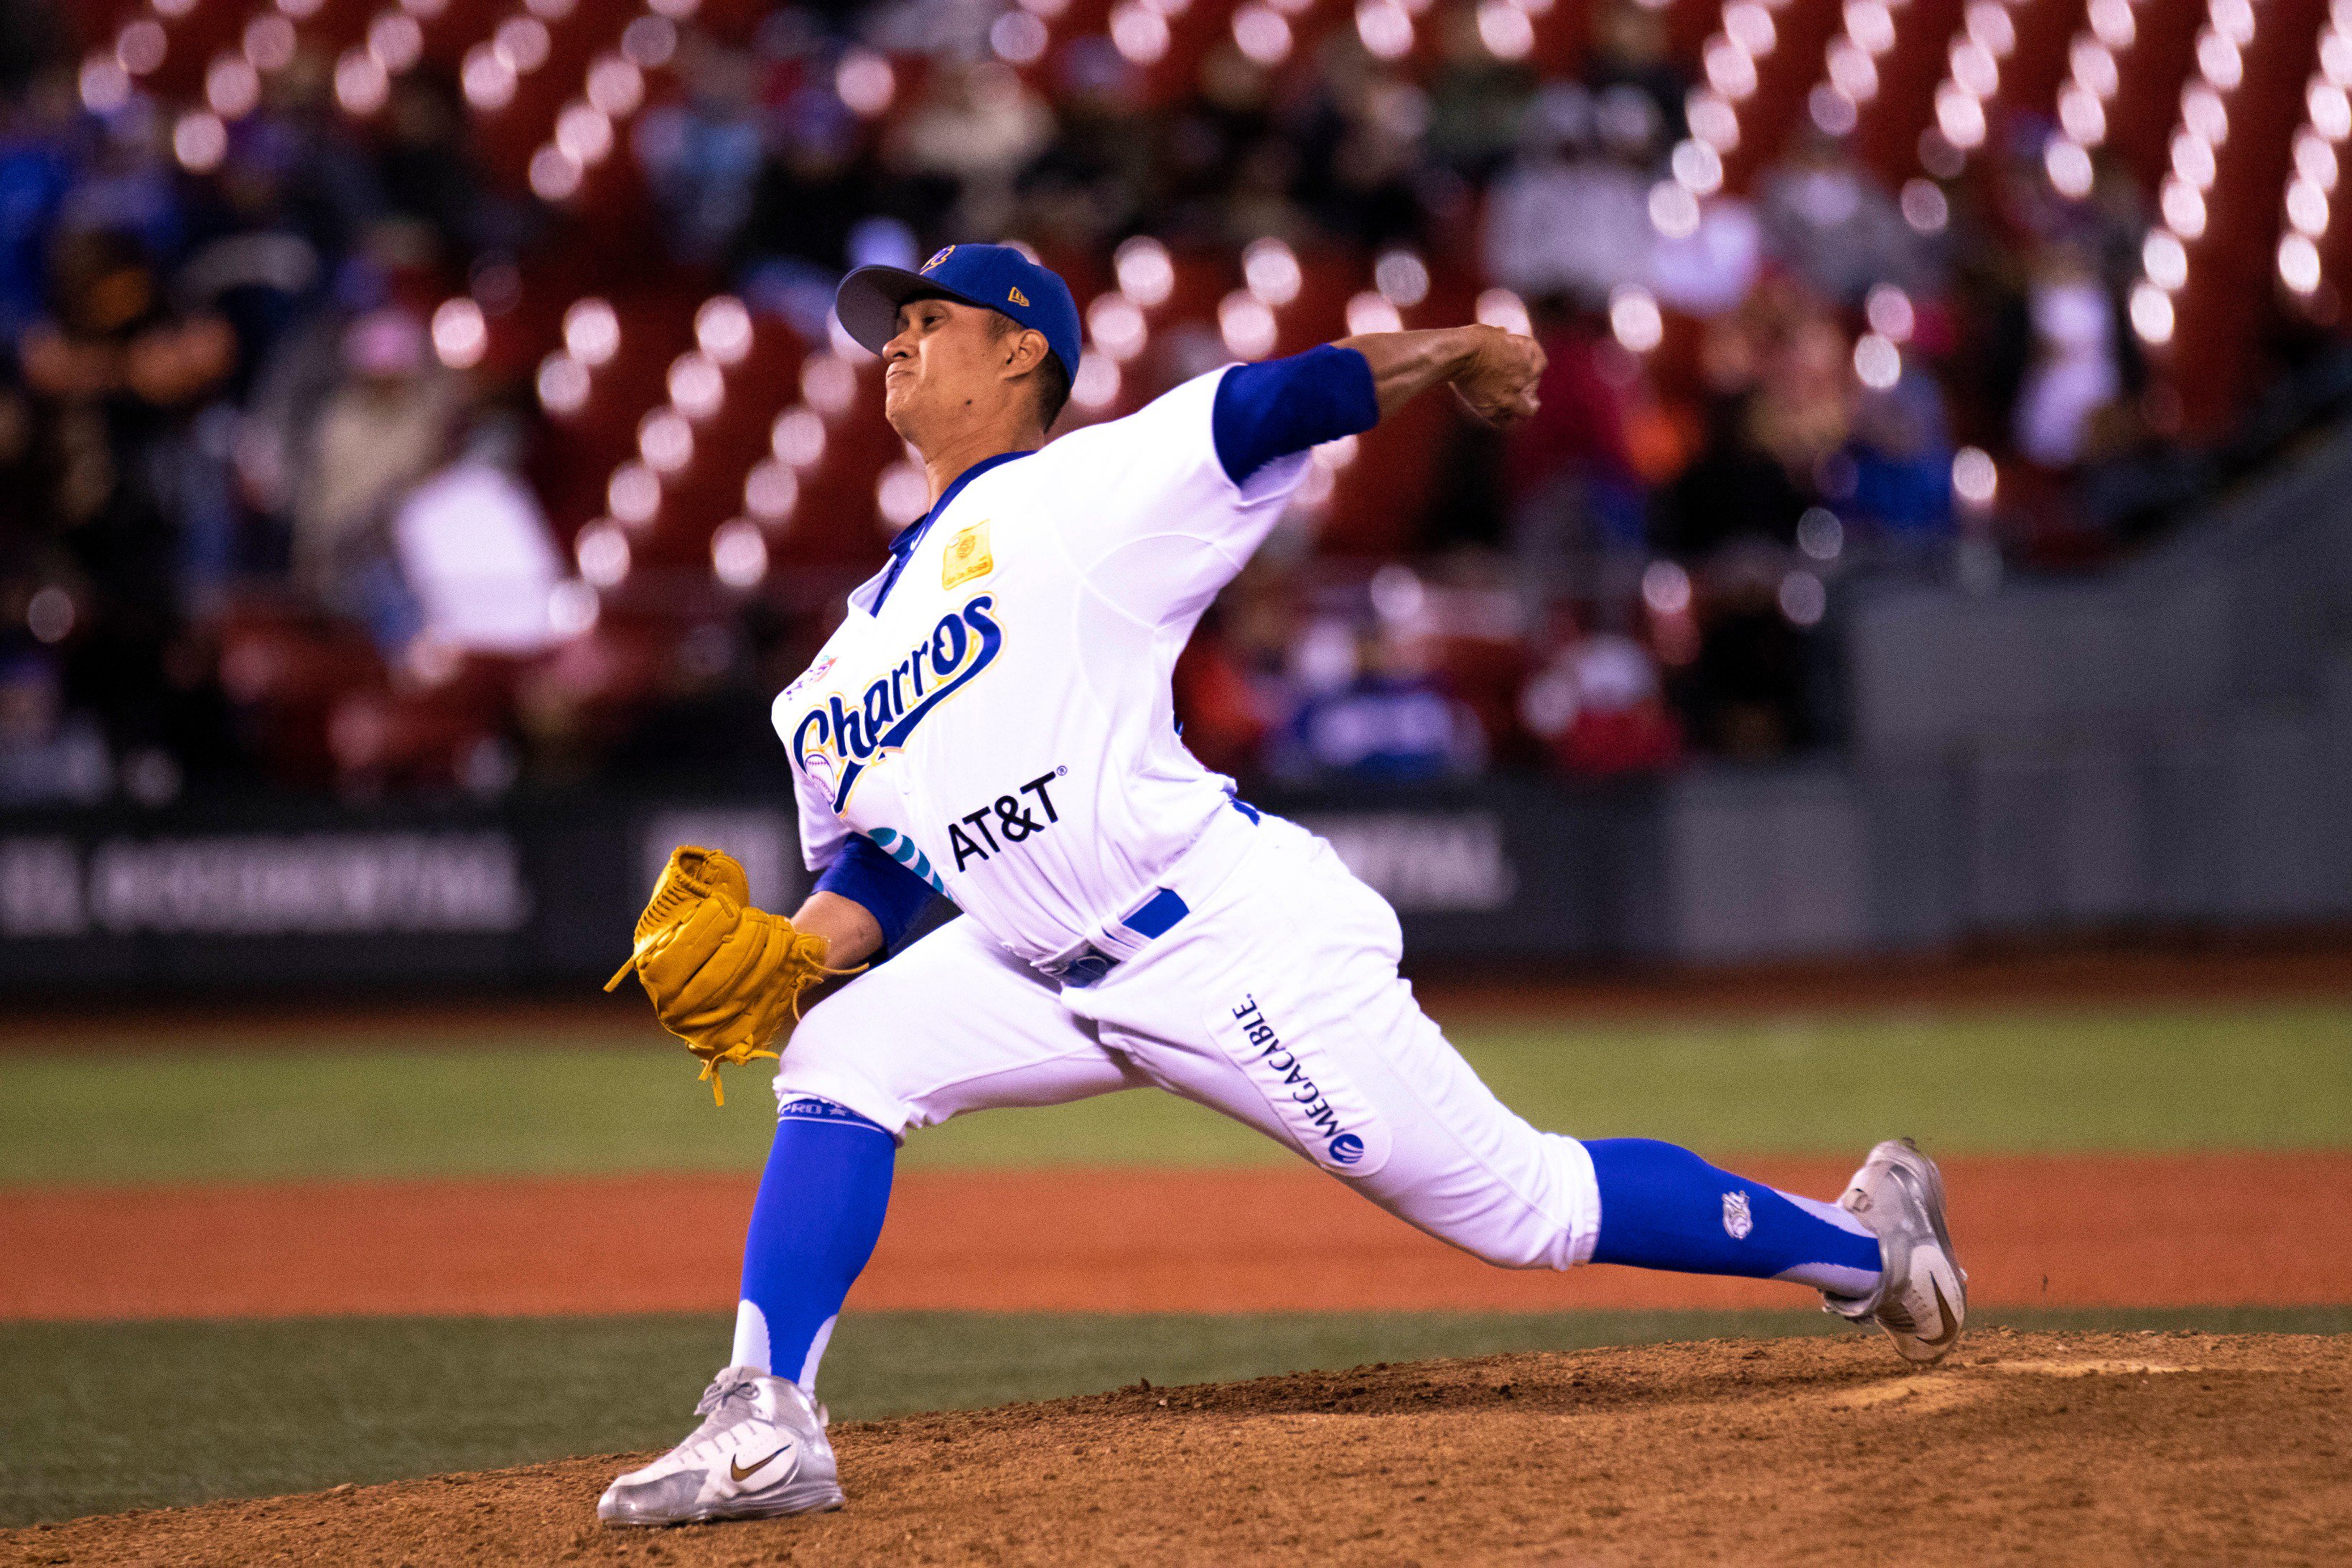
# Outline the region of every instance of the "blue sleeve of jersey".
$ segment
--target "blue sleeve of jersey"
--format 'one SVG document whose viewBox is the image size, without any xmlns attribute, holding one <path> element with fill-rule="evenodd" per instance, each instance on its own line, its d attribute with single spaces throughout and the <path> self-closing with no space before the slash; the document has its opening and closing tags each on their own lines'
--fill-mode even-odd
<svg viewBox="0 0 2352 1568">
<path fill-rule="evenodd" d="M 881 928 L 886 948 L 895 946 L 934 896 L 935 890 L 924 878 L 893 859 L 864 835 L 854 835 L 816 881 L 814 890 L 833 893 L 858 903 L 872 914 Z"/>
<path fill-rule="evenodd" d="M 1327 344 L 1287 358 L 1239 366 L 1228 372 L 1218 384 L 1213 411 L 1213 438 L 1220 463 L 1235 484 L 1241 484 L 1269 461 L 1339 437 L 1369 430 L 1380 421 L 1380 412 L 1370 365 L 1360 352 Z"/>
</svg>

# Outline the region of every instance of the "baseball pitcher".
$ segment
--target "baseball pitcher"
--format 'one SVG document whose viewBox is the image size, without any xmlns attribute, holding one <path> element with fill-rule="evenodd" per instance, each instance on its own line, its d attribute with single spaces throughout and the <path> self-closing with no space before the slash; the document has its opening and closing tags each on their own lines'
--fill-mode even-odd
<svg viewBox="0 0 2352 1568">
<path fill-rule="evenodd" d="M 898 1144 L 909 1131 L 990 1107 L 1049 1105 L 1150 1085 L 1251 1125 L 1408 1223 L 1500 1267 L 1564 1269 L 1592 1261 L 1788 1280 L 1820 1291 L 1830 1311 L 1883 1326 L 1906 1358 L 1932 1363 L 1957 1342 L 1967 1305 L 1936 1165 L 1905 1140 L 1878 1144 L 1836 1204 L 1783 1194 L 1651 1140 L 1580 1141 L 1534 1128 L 1496 1100 L 1445 1040 L 1397 973 L 1401 931 L 1391 910 L 1310 832 L 1253 807 L 1189 754 L 1171 722 L 1171 672 L 1199 617 L 1276 524 L 1316 445 L 1362 430 L 1440 384 L 1497 426 L 1528 416 L 1544 356 L 1532 340 L 1483 326 L 1368 335 L 1188 381 L 1133 415 L 1046 441 L 1080 357 L 1079 313 L 1062 279 L 1005 246 L 952 245 L 917 271 L 866 266 L 846 277 L 836 298 L 843 326 L 884 359 L 887 417 L 925 462 L 932 495 L 810 668 L 774 700 L 772 723 L 791 759 L 814 892 L 790 918 L 750 908 L 741 870 L 719 852 L 680 848 L 639 923 L 631 963 L 664 1022 L 715 1071 L 770 1050 L 805 988 L 891 950 L 935 894 L 965 914 L 841 987 L 799 1019 L 774 1079 L 781 1120 L 750 1224 L 731 1362 L 703 1394 L 698 1427 L 664 1458 L 614 1480 L 598 1505 L 605 1522 L 642 1526 L 833 1509 L 844 1500 L 814 1384 L 841 1304 L 879 1237 Z"/>
</svg>

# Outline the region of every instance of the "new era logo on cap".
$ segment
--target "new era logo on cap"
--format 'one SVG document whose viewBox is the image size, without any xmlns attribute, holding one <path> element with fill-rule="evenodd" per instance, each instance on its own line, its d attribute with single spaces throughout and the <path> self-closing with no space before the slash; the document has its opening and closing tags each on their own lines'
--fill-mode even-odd
<svg viewBox="0 0 2352 1568">
<path fill-rule="evenodd" d="M 1009 289 L 1008 294 L 1009 302 L 1024 306 L 1029 305 L 1030 301 L 1026 296 L 1022 293 L 1019 288 L 1015 287 Z"/>
</svg>

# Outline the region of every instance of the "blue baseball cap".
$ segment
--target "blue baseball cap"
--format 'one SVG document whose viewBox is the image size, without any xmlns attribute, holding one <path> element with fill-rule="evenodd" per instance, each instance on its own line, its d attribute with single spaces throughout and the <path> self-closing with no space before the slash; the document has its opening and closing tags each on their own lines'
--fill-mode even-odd
<svg viewBox="0 0 2352 1568">
<path fill-rule="evenodd" d="M 853 340 L 878 354 L 897 331 L 897 311 L 907 300 L 926 296 L 942 296 L 1003 313 L 1023 326 L 1042 332 L 1066 375 L 1076 376 L 1082 338 L 1079 313 L 1068 287 L 1058 275 L 1004 245 L 961 244 L 941 247 L 918 272 L 877 264 L 858 268 L 845 277 L 836 292 L 835 311 Z"/>
</svg>

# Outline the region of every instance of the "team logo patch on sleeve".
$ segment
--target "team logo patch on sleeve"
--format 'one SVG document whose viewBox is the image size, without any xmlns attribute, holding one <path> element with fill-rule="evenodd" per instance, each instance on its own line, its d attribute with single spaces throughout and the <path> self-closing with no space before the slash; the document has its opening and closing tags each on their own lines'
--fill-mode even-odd
<svg viewBox="0 0 2352 1568">
<path fill-rule="evenodd" d="M 942 571 L 942 588 L 950 589 L 992 571 L 992 559 L 990 548 L 988 519 L 982 521 L 953 536 L 943 552 Z"/>
<path fill-rule="evenodd" d="M 826 655 L 812 666 L 788 686 L 782 695 L 787 699 L 794 698 L 824 678 L 836 661 L 836 656 Z"/>
</svg>

